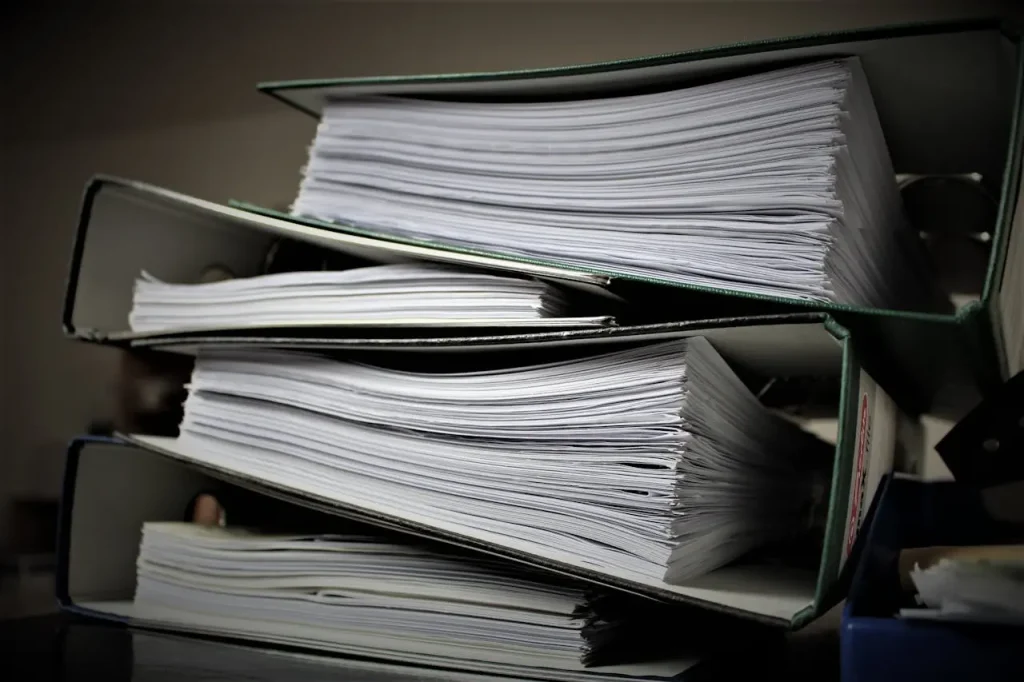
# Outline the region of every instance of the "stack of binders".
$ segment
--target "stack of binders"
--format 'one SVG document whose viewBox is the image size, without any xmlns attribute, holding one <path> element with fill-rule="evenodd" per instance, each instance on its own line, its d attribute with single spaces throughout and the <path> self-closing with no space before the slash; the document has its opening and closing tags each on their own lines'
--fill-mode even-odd
<svg viewBox="0 0 1024 682">
<path fill-rule="evenodd" d="M 390 670 L 551 680 L 677 679 L 723 663 L 723 643 L 742 633 L 750 647 L 773 644 L 779 632 L 804 626 L 838 601 L 860 526 L 879 483 L 905 451 L 906 416 L 939 405 L 948 395 L 975 396 L 1024 365 L 1024 281 L 1009 263 L 1024 261 L 1018 202 L 1022 129 L 1011 100 L 1022 44 L 993 25 L 972 23 L 841 33 L 626 62 L 530 72 L 268 84 L 261 89 L 321 119 L 289 216 L 245 204 L 221 205 L 132 181 L 99 176 L 86 189 L 62 321 L 68 336 L 87 341 L 195 357 L 176 436 L 130 433 L 77 441 L 69 453 L 61 534 L 60 602 L 69 610 L 142 628 L 345 657 Z M 978 175 L 999 199 L 998 222 L 985 227 L 990 270 L 958 311 L 938 282 L 919 217 L 903 208 L 897 173 Z M 197 498 L 220 505 L 211 525 L 193 517 Z"/>
</svg>

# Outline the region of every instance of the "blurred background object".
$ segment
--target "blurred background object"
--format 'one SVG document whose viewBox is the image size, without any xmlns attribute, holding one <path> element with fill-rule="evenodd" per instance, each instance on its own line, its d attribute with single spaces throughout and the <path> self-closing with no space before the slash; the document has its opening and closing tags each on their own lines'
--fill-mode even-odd
<svg viewBox="0 0 1024 682">
<path fill-rule="evenodd" d="M 996 222 L 999 188 L 990 188 L 979 174 L 958 175 L 914 175 L 898 177 L 904 206 L 909 219 L 924 241 L 934 271 L 943 274 L 939 283 L 959 308 L 976 299 L 984 284 L 991 248 L 991 228 Z"/>
</svg>

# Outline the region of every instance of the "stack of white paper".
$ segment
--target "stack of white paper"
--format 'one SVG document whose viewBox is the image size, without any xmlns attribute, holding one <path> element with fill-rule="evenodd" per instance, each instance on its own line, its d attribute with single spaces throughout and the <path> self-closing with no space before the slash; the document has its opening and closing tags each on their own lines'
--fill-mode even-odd
<svg viewBox="0 0 1024 682">
<path fill-rule="evenodd" d="M 198 284 L 165 283 L 145 273 L 136 281 L 129 321 L 133 332 L 161 332 L 214 328 L 357 325 L 517 325 L 541 326 L 546 323 L 589 326 L 610 323 L 607 317 L 561 318 L 566 302 L 556 289 L 539 281 L 490 275 L 428 265 L 402 264 L 358 268 L 340 271 L 292 272 Z"/>
<path fill-rule="evenodd" d="M 905 224 L 892 166 L 860 61 L 850 57 L 654 94 L 556 102 L 482 103 L 390 98 L 340 98 L 326 104 L 293 212 L 297 215 L 350 223 L 385 233 L 481 248 L 612 272 L 758 294 L 894 308 L 928 308 L 935 305 L 924 261 Z"/>
<path fill-rule="evenodd" d="M 135 615 L 149 622 L 180 625 L 231 635 L 308 645 L 365 656 L 482 671 L 496 670 L 521 676 L 573 680 L 614 673 L 670 677 L 694 662 L 685 660 L 584 670 L 584 661 L 593 651 L 584 628 L 594 626 L 581 588 L 535 581 L 499 568 L 494 562 L 459 559 L 424 548 L 365 536 L 266 536 L 238 529 L 210 528 L 187 523 L 145 523 L 137 565 Z"/>
<path fill-rule="evenodd" d="M 804 467 L 808 452 L 823 443 L 765 409 L 706 340 L 699 337 L 557 363 L 470 373 L 405 372 L 285 352 L 251 351 L 200 354 L 192 378 L 177 448 L 196 459 L 274 483 L 449 530 L 487 531 L 534 554 L 569 553 L 586 566 L 650 584 L 678 583 L 725 565 L 753 548 L 789 534 L 804 523 L 813 484 Z"/>
</svg>

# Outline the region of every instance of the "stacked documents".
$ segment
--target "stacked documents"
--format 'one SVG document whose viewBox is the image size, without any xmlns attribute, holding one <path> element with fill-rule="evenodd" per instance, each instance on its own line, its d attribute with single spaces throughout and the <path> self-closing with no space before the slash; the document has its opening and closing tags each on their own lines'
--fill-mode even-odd
<svg viewBox="0 0 1024 682">
<path fill-rule="evenodd" d="M 427 548 L 370 536 L 263 535 L 240 529 L 211 528 L 187 523 L 145 523 L 138 560 L 135 614 L 148 622 L 179 625 L 295 645 L 306 645 L 374 658 L 559 680 L 592 679 L 613 675 L 674 676 L 695 662 L 681 659 L 629 666 L 603 666 L 584 670 L 599 649 L 613 643 L 606 634 L 619 624 L 605 620 L 588 606 L 588 597 L 578 586 L 540 582 L 486 560 L 459 559 Z"/>
<path fill-rule="evenodd" d="M 577 565 L 654 585 L 678 583 L 718 568 L 757 547 L 788 536 L 806 525 L 817 482 L 812 471 L 831 462 L 831 448 L 763 407 L 706 339 L 698 337 L 547 364 L 462 373 L 399 371 L 304 354 L 253 350 L 199 354 L 176 449 L 206 463 L 300 491 L 459 534 L 480 535 L 536 556 L 565 558 Z"/>
<path fill-rule="evenodd" d="M 810 64 L 653 94 L 550 102 L 475 102 L 385 98 L 337 98 L 326 103 L 293 212 L 297 215 L 351 224 L 383 233 L 677 283 L 790 298 L 890 308 L 930 309 L 937 304 L 922 256 L 905 223 L 892 166 L 865 76 L 856 58 Z"/>
<path fill-rule="evenodd" d="M 189 330 L 256 327 L 409 325 L 541 326 L 545 324 L 595 326 L 611 322 L 607 317 L 563 318 L 566 302 L 555 288 L 539 281 L 492 275 L 422 264 L 396 264 L 335 271 L 289 272 L 197 284 L 164 283 L 144 272 L 136 282 L 129 322 L 134 332 L 168 332 Z"/>
</svg>

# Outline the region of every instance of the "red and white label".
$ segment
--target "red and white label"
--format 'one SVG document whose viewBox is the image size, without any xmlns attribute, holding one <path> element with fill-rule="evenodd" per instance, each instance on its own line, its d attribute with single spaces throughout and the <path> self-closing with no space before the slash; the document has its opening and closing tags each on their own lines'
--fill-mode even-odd
<svg viewBox="0 0 1024 682">
<path fill-rule="evenodd" d="M 863 521 L 864 516 L 880 484 L 882 477 L 892 469 L 896 446 L 898 412 L 894 402 L 863 370 L 860 377 L 861 398 L 859 402 L 851 476 L 847 518 L 843 540 L 842 562 L 849 556 Z"/>
<path fill-rule="evenodd" d="M 845 550 L 846 556 L 851 552 L 859 528 L 864 499 L 864 483 L 866 475 L 866 456 L 869 449 L 871 418 L 868 394 L 864 393 L 860 404 L 857 443 L 851 494 L 850 511 L 847 525 L 848 529 Z"/>
</svg>

